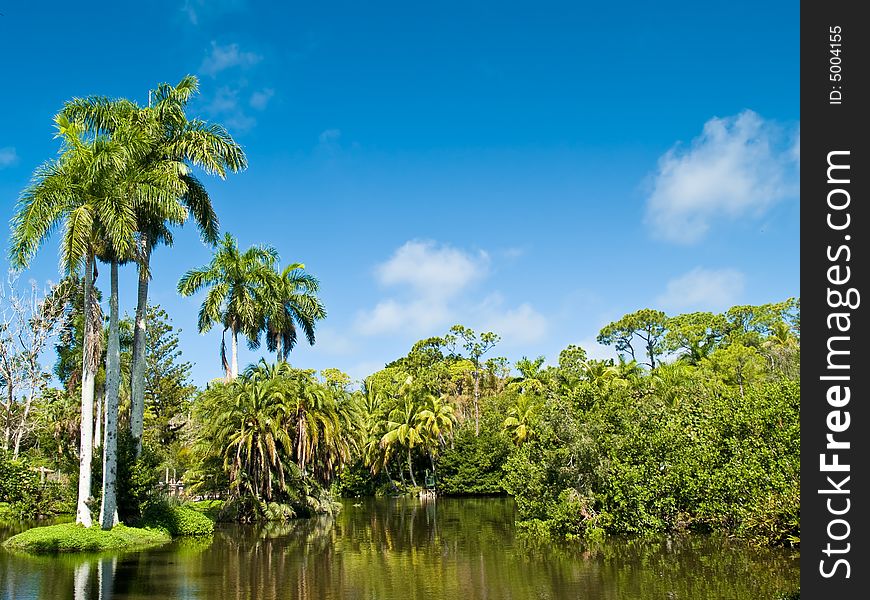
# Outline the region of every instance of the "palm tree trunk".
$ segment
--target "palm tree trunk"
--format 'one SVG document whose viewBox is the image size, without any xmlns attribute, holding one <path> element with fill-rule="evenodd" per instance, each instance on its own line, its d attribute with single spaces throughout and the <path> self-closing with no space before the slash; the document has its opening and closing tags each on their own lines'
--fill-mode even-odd
<svg viewBox="0 0 870 600">
<path fill-rule="evenodd" d="M 102 422 L 104 411 L 103 409 L 105 405 L 105 391 L 103 387 L 99 393 L 94 396 L 98 398 L 94 404 L 96 409 L 95 411 L 93 444 L 93 448 L 102 447 Z"/>
<path fill-rule="evenodd" d="M 479 367 L 475 367 L 473 374 L 474 386 L 474 402 L 475 424 L 475 436 L 479 436 Z"/>
<path fill-rule="evenodd" d="M 91 336 L 93 336 L 91 314 L 93 275 L 93 258 L 88 256 L 85 263 L 83 287 L 84 286 L 84 321 L 82 373 L 81 409 L 78 494 L 77 501 L 76 522 L 88 527 L 92 526 L 92 516 L 86 501 L 90 498 L 91 483 L 91 467 L 93 452 L 94 391 L 95 367 L 92 352 Z"/>
<path fill-rule="evenodd" d="M 238 376 L 238 331 L 233 327 L 232 334 L 232 354 L 231 377 L 234 381 Z"/>
<path fill-rule="evenodd" d="M 102 502 L 100 516 L 101 529 L 110 530 L 115 523 L 117 503 L 116 498 L 117 468 L 117 428 L 120 380 L 120 368 L 119 313 L 118 302 L 118 264 L 116 260 L 111 261 L 111 282 L 109 331 L 107 352 L 106 375 L 105 443 L 103 450 L 103 469 Z"/>
<path fill-rule="evenodd" d="M 407 459 L 409 470 L 411 480 L 414 487 L 418 487 L 414 476 L 412 465 L 411 456 L 411 451 L 408 447 L 407 454 Z"/>
<path fill-rule="evenodd" d="M 151 246 L 150 241 L 146 236 L 142 242 L 142 263 L 138 269 L 138 291 L 136 317 L 132 353 L 131 376 L 131 420 L 130 424 L 131 434 L 133 438 L 136 456 L 141 454 L 144 414 L 145 374 L 146 366 L 145 357 L 147 304 L 150 268 L 150 258 Z"/>
</svg>

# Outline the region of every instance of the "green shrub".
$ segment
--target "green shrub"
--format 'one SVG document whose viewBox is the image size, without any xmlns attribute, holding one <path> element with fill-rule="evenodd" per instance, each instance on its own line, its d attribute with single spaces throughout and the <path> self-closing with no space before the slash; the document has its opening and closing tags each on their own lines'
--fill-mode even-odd
<svg viewBox="0 0 870 600">
<path fill-rule="evenodd" d="M 58 506 L 63 496 L 63 487 L 54 482 L 40 482 L 40 478 L 36 471 L 22 459 L 13 459 L 11 454 L 0 450 L 0 502 L 8 503 L 7 513 L 11 518 L 29 520 L 53 514 L 63 506 Z"/>
<path fill-rule="evenodd" d="M 503 467 L 511 448 L 510 442 L 499 432 L 494 424 L 485 423 L 479 435 L 475 435 L 473 423 L 469 421 L 456 431 L 452 447 L 445 448 L 438 461 L 437 480 L 437 488 L 440 493 L 447 495 L 491 495 L 504 494 L 505 490 L 502 483 Z"/>
<path fill-rule="evenodd" d="M 356 463 L 346 466 L 342 471 L 336 484 L 336 491 L 340 497 L 349 498 L 374 496 L 379 485 L 387 480 L 385 477 L 376 477 L 372 476 L 370 469 L 364 465 L 363 460 L 358 460 Z"/>
<path fill-rule="evenodd" d="M 5 541 L 3 545 L 8 549 L 37 554 L 48 554 L 74 552 L 96 552 L 136 548 L 164 543 L 171 539 L 167 533 L 159 530 L 141 529 L 118 525 L 106 532 L 97 527 L 86 528 L 79 524 L 67 523 L 64 524 L 33 528 L 12 537 Z"/>
<path fill-rule="evenodd" d="M 214 522 L 207 516 L 194 508 L 184 505 L 174 505 L 165 499 L 148 502 L 143 512 L 141 522 L 147 527 L 162 529 L 174 538 L 188 536 L 203 536 L 212 535 L 214 530 Z"/>
<path fill-rule="evenodd" d="M 526 529 L 570 537 L 598 530 L 620 534 L 640 534 L 687 530 L 705 531 L 720 530 L 761 543 L 797 546 L 800 538 L 800 461 L 799 383 L 787 380 L 746 387 L 743 393 L 735 389 L 708 388 L 687 376 L 682 387 L 669 397 L 642 382 L 634 387 L 613 388 L 587 406 L 571 406 L 565 398 L 551 397 L 543 409 L 536 437 L 515 450 L 506 463 L 503 485 L 516 499 L 518 520 L 531 522 Z"/>
</svg>

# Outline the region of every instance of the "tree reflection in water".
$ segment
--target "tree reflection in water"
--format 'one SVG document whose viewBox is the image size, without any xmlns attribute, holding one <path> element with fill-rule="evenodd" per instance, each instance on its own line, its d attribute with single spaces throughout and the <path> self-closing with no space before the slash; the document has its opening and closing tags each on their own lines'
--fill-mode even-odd
<svg viewBox="0 0 870 600">
<path fill-rule="evenodd" d="M 490 598 L 575 598 L 611 600 L 658 598 L 752 599 L 769 598 L 798 589 L 798 562 L 796 554 L 748 547 L 722 538 L 696 537 L 613 540 L 586 545 L 527 539 L 514 534 L 514 506 L 510 499 L 358 500 L 346 504 L 338 516 L 252 526 L 220 526 L 214 539 L 177 541 L 164 547 L 106 558 L 60 557 L 36 559 L 2 554 L 5 598 L 63 598 L 73 590 L 75 599 L 182 598 L 189 600 L 234 599 L 401 599 L 460 598 L 467 600 Z"/>
</svg>

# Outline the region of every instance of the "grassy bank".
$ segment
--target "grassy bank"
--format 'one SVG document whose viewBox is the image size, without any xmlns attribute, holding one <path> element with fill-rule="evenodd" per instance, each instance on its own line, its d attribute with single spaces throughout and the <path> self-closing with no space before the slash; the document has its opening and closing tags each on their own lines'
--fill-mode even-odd
<svg viewBox="0 0 870 600">
<path fill-rule="evenodd" d="M 170 536 L 166 531 L 155 529 L 146 529 L 129 527 L 119 524 L 107 532 L 97 527 L 87 528 L 79 524 L 68 523 L 30 529 L 10 538 L 3 543 L 4 548 L 36 554 L 45 554 L 75 552 L 97 552 L 145 547 L 170 542 Z"/>
<path fill-rule="evenodd" d="M 166 503 L 157 503 L 147 508 L 139 527 L 131 527 L 121 524 L 108 531 L 104 531 L 98 527 L 86 528 L 74 522 L 33 528 L 11 537 L 3 543 L 5 548 L 36 554 L 87 552 L 99 552 L 125 549 L 135 549 L 161 544 L 179 537 L 204 537 L 213 535 L 214 523 L 210 518 L 188 506 L 173 506 Z"/>
</svg>

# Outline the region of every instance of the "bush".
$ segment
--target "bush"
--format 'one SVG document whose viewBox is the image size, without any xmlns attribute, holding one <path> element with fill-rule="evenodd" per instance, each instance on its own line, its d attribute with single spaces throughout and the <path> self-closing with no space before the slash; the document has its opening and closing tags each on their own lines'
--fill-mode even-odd
<svg viewBox="0 0 870 600">
<path fill-rule="evenodd" d="M 8 503 L 6 513 L 13 518 L 28 520 L 53 514 L 56 506 L 62 495 L 61 485 L 51 482 L 40 482 L 39 476 L 34 469 L 23 460 L 12 458 L 11 454 L 0 450 L 0 502 Z"/>
<path fill-rule="evenodd" d="M 527 529 L 570 537 L 600 531 L 621 534 L 640 534 L 686 530 L 704 531 L 719 530 L 765 544 L 798 546 L 800 535 L 800 461 L 799 383 L 785 380 L 745 388 L 745 392 L 702 387 L 687 377 L 684 388 L 668 398 L 655 389 L 642 387 L 611 389 L 589 406 L 569 406 L 565 398 L 549 397 L 535 438 L 514 451 L 506 463 L 503 485 L 516 499 L 519 520 L 531 522 Z"/>
<path fill-rule="evenodd" d="M 3 544 L 7 549 L 22 551 L 34 554 L 48 554 L 74 552 L 96 552 L 136 548 L 164 543 L 171 539 L 166 532 L 155 530 L 135 528 L 119 525 L 106 532 L 97 527 L 86 528 L 80 524 L 68 523 L 30 529 L 10 538 Z"/>
<path fill-rule="evenodd" d="M 159 482 L 159 470 L 160 458 L 149 445 L 144 445 L 141 454 L 136 458 L 134 440 L 128 429 L 119 431 L 118 442 L 118 470 L 117 481 L 118 485 L 117 494 L 119 518 L 126 522 L 135 522 L 141 515 L 144 507 L 150 501 Z"/>
<path fill-rule="evenodd" d="M 150 501 L 143 511 L 141 522 L 147 527 L 165 530 L 171 537 L 200 536 L 212 535 L 214 530 L 214 522 L 207 516 L 191 507 L 183 505 L 175 505 L 165 500 Z"/>
<path fill-rule="evenodd" d="M 448 495 L 491 495 L 504 494 L 505 490 L 502 484 L 503 473 L 502 468 L 510 451 L 510 442 L 494 427 L 487 423 L 481 428 L 480 435 L 476 437 L 472 421 L 468 421 L 456 431 L 452 447 L 445 448 L 438 462 L 437 488 L 440 493 Z"/>
<path fill-rule="evenodd" d="M 209 500 L 191 501 L 186 503 L 185 506 L 202 513 L 215 522 L 225 520 L 226 515 L 224 513 L 225 501 L 221 500 L 213 499 Z"/>
<path fill-rule="evenodd" d="M 340 497 L 349 498 L 374 496 L 379 485 L 384 478 L 372 476 L 371 471 L 364 464 L 361 459 L 352 465 L 346 466 L 342 471 L 336 484 L 336 489 Z"/>
</svg>

